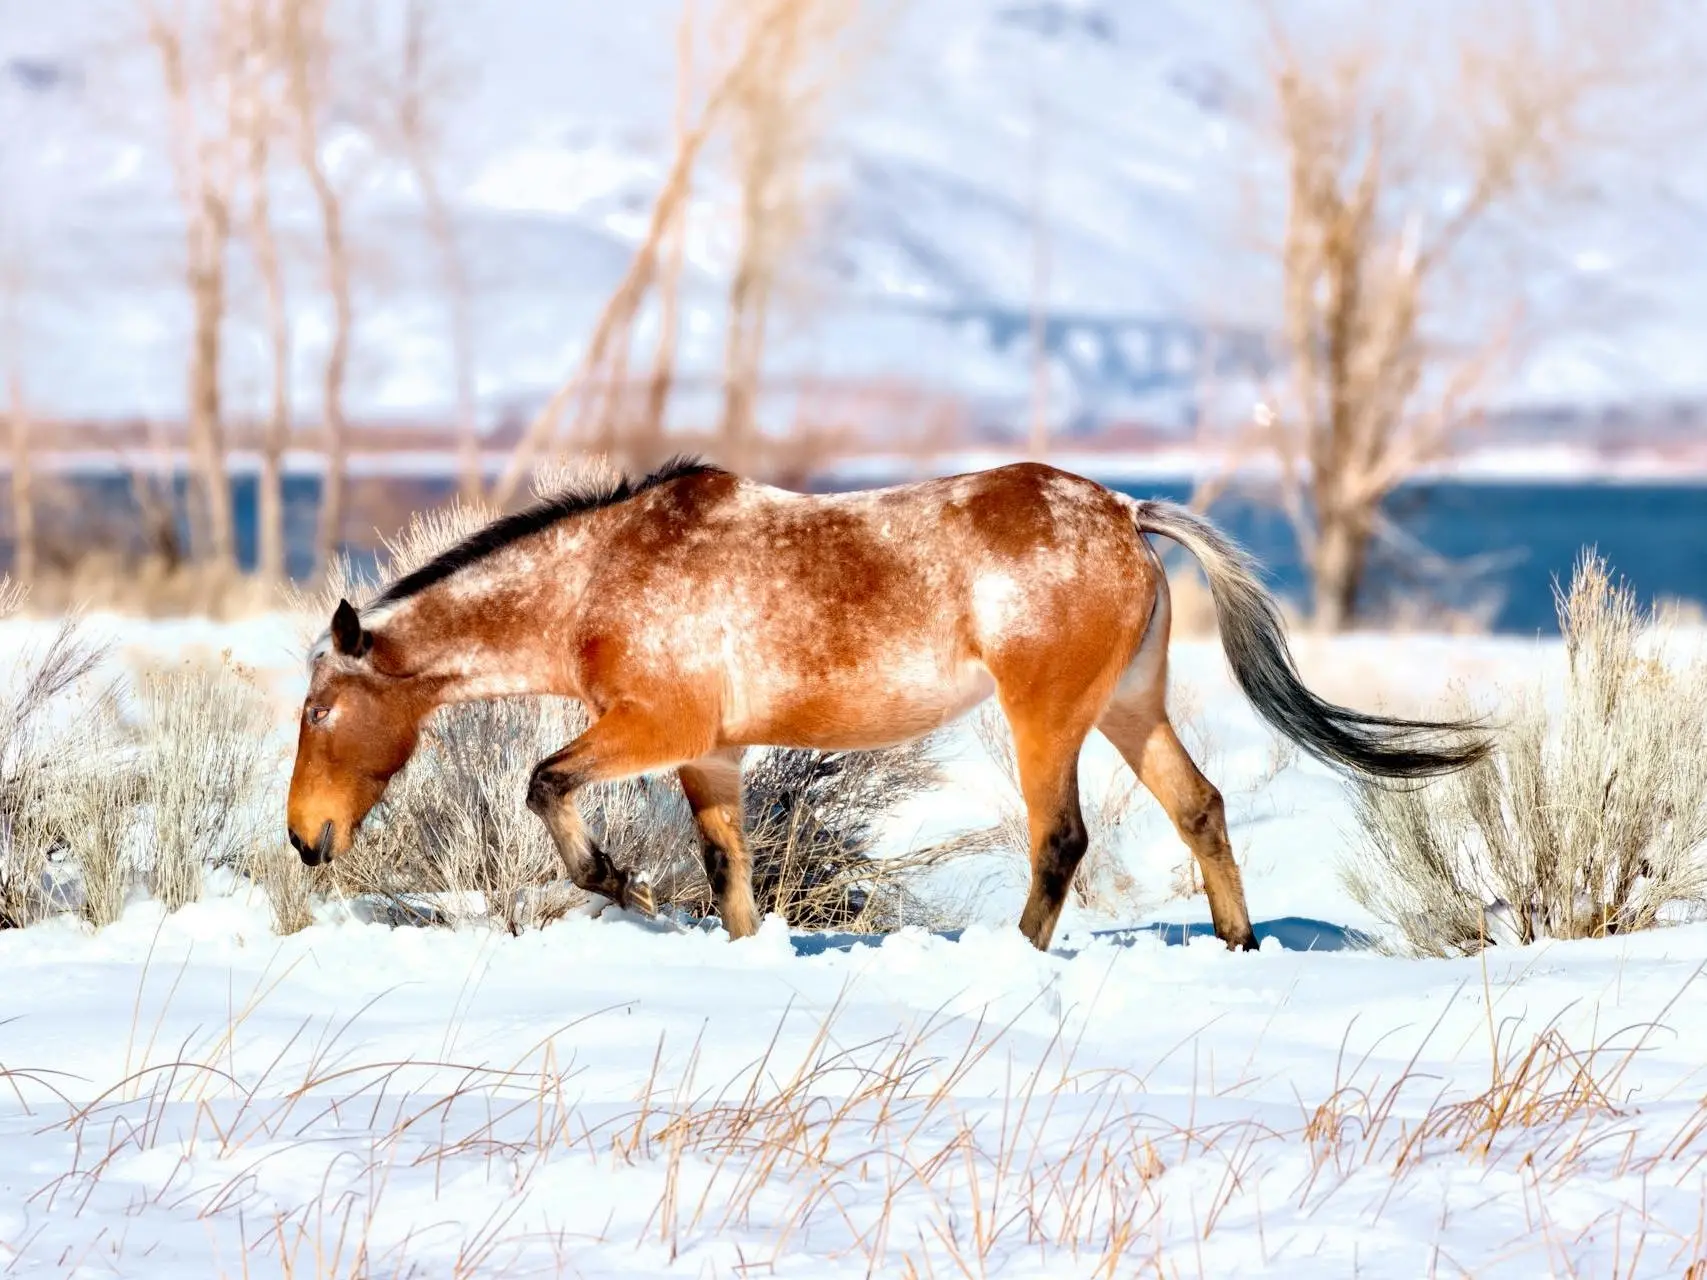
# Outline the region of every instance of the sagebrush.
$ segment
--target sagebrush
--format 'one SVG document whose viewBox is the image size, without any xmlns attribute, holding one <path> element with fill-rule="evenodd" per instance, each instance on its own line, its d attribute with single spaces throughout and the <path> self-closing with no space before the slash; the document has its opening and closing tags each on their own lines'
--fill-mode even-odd
<svg viewBox="0 0 1707 1280">
<path fill-rule="evenodd" d="M 1395 927 L 1407 948 L 1428 955 L 1469 954 L 1491 943 L 1618 935 L 1691 915 L 1707 905 L 1707 654 L 1683 651 L 1663 620 L 1642 609 L 1630 587 L 1613 581 L 1605 561 L 1590 553 L 1580 559 L 1568 591 L 1556 592 L 1567 667 L 1562 697 L 1552 706 L 1540 687 L 1516 695 L 1494 757 L 1453 777 L 1419 789 L 1353 788 L 1363 847 L 1343 875 L 1354 898 Z"/>
<path fill-rule="evenodd" d="M 221 865 L 242 871 L 264 842 L 260 832 L 271 823 L 266 793 L 276 748 L 269 744 L 270 709 L 249 675 L 229 661 L 184 663 L 175 669 L 141 671 L 127 685 L 106 674 L 109 650 L 87 638 L 77 616 L 64 619 L 46 645 L 18 661 L 0 703 L 0 927 L 22 927 L 59 911 L 74 910 L 96 928 L 116 920 L 133 888 L 142 882 L 172 910 L 200 896 L 204 868 Z M 16 593 L 1 592 L 0 608 L 16 607 Z"/>
</svg>

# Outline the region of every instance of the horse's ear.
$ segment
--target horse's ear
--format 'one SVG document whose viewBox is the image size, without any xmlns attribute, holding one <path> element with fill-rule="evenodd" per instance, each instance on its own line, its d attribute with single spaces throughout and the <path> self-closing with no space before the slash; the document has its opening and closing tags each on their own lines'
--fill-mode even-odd
<svg viewBox="0 0 1707 1280">
<path fill-rule="evenodd" d="M 330 630 L 334 648 L 340 654 L 358 658 L 364 656 L 372 648 L 372 634 L 364 631 L 358 614 L 348 601 L 341 599 L 332 619 Z"/>
</svg>

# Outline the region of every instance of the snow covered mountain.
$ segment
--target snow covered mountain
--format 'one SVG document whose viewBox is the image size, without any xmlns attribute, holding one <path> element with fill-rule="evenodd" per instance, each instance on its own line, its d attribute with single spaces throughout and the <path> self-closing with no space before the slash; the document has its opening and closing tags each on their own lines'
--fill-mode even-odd
<svg viewBox="0 0 1707 1280">
<path fill-rule="evenodd" d="M 1274 295 L 1245 251 L 1256 24 L 1243 7 L 1162 0 L 919 0 L 894 6 L 832 110 L 806 271 L 773 325 L 773 367 L 816 376 L 898 379 L 963 396 L 1023 402 L 1030 380 L 1026 321 L 1037 286 L 1037 227 L 1046 227 L 1046 289 L 1062 414 L 1124 407 L 1164 419 L 1183 408 L 1176 338 L 1198 324 L 1228 326 L 1260 343 Z M 442 166 L 474 282 L 480 392 L 488 417 L 532 402 L 567 372 L 640 235 L 670 147 L 676 0 L 464 0 L 440 6 L 442 46 L 453 72 Z M 177 278 L 181 231 L 166 150 L 165 107 L 132 4 L 119 0 L 0 4 L 0 279 L 17 302 L 29 397 L 46 416 L 179 415 L 187 306 Z M 1568 299 L 1615 277 L 1619 305 L 1588 328 L 1568 327 L 1537 349 L 1509 395 L 1552 401 L 1699 394 L 1707 385 L 1697 354 L 1706 331 L 1707 242 L 1694 174 L 1680 170 L 1668 193 L 1626 192 L 1549 244 L 1537 298 Z M 326 145 L 350 199 L 360 275 L 353 412 L 442 415 L 452 399 L 444 309 L 414 190 L 402 171 L 376 158 L 353 100 Z M 714 370 L 721 355 L 720 297 L 731 259 L 731 192 L 714 167 L 697 191 L 689 241 L 685 370 Z M 291 256 L 301 403 L 311 405 L 326 325 L 314 277 L 312 208 L 301 190 L 281 193 Z M 234 405 L 257 404 L 265 386 L 256 288 L 237 259 L 228 393 Z"/>
</svg>

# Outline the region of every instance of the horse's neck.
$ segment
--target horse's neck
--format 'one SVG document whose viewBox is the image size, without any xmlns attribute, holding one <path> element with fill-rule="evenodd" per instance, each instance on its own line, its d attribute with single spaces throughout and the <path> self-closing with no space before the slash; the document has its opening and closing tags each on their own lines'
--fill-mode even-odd
<svg viewBox="0 0 1707 1280">
<path fill-rule="evenodd" d="M 522 617 L 499 589 L 476 591 L 452 578 L 406 601 L 382 626 L 399 666 L 434 689 L 435 702 L 445 704 L 524 694 L 569 694 L 563 654 L 552 652 L 548 635 L 537 618 Z"/>
</svg>

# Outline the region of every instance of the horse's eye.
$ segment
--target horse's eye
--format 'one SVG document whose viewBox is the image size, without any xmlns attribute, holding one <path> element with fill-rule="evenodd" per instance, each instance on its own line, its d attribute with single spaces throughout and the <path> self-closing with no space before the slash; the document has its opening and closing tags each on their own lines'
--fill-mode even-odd
<svg viewBox="0 0 1707 1280">
<path fill-rule="evenodd" d="M 312 725 L 318 725 L 325 721 L 330 713 L 330 707 L 319 705 L 312 705 L 307 710 L 307 720 Z"/>
</svg>

